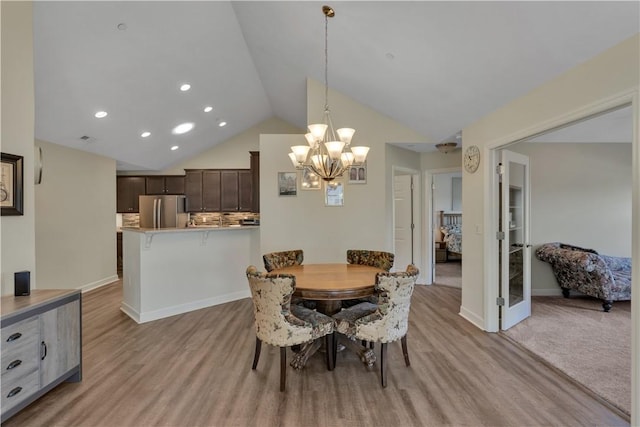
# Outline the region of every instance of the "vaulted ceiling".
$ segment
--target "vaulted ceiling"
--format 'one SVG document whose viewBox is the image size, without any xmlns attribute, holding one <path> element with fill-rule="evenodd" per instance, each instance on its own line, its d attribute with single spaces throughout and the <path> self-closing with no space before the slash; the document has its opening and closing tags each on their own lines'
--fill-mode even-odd
<svg viewBox="0 0 640 427">
<path fill-rule="evenodd" d="M 304 129 L 306 125 L 306 78 L 324 81 L 324 17 L 321 2 L 304 1 L 96 2 L 35 1 L 34 14 L 36 138 L 114 158 L 120 170 L 160 170 L 187 159 L 273 116 Z M 481 117 L 640 31 L 638 2 L 438 2 L 355 1 L 329 3 L 337 13 L 329 22 L 329 86 L 361 103 L 400 122 L 424 136 L 423 141 L 413 141 L 418 150 L 446 140 Z M 192 132 L 174 136 L 170 130 L 183 121 L 195 123 Z M 187 81 L 192 89 L 183 93 L 178 87 Z M 93 117 L 98 110 L 109 112 L 104 119 Z M 144 130 L 152 133 L 147 139 L 140 136 Z M 205 105 L 214 108 L 205 114 Z"/>
</svg>

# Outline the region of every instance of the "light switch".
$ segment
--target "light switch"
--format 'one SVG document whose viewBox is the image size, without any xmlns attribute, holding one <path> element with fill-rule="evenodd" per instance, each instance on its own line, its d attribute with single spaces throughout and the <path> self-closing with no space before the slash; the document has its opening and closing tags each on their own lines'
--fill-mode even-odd
<svg viewBox="0 0 640 427">
<path fill-rule="evenodd" d="M 481 226 L 479 224 L 475 224 L 475 233 L 479 235 L 482 234 L 481 230 Z"/>
</svg>

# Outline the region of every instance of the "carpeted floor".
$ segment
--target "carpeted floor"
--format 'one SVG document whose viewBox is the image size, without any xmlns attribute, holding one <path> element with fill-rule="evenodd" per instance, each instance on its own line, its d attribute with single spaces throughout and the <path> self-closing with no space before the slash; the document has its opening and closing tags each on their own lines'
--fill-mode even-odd
<svg viewBox="0 0 640 427">
<path fill-rule="evenodd" d="M 602 312 L 601 301 L 587 297 L 572 296 L 569 300 L 562 297 L 532 297 L 532 316 L 505 332 L 506 335 L 545 360 L 626 413 L 630 415 L 631 401 L 631 301 L 615 302 L 612 309 L 609 313 Z"/>
</svg>

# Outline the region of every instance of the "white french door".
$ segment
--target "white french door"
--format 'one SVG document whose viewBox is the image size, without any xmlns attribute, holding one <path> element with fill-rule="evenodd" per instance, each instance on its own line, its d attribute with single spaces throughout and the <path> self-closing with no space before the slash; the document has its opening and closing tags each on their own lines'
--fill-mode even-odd
<svg viewBox="0 0 640 427">
<path fill-rule="evenodd" d="M 530 259 L 531 255 L 530 232 L 530 203 L 529 158 L 524 155 L 504 150 L 501 152 L 500 209 L 499 227 L 500 231 L 500 289 L 501 317 L 500 328 L 504 330 L 508 329 L 531 315 L 531 267 Z"/>
</svg>

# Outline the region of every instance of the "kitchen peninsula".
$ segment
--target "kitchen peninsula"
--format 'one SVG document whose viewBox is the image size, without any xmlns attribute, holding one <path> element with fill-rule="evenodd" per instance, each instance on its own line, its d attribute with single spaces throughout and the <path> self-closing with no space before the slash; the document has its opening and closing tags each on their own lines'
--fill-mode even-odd
<svg viewBox="0 0 640 427">
<path fill-rule="evenodd" d="M 123 300 L 120 309 L 139 324 L 251 296 L 246 282 L 245 271 L 248 264 L 260 265 L 260 239 L 259 226 L 228 226 L 222 227 L 208 226 L 201 227 L 154 229 L 123 227 Z"/>
</svg>

